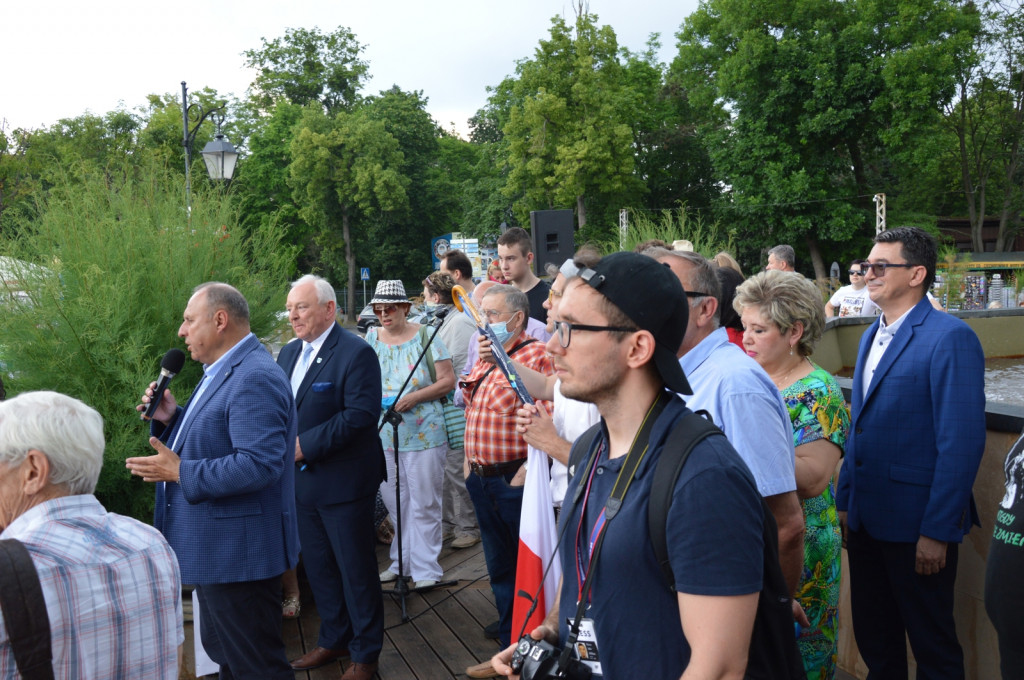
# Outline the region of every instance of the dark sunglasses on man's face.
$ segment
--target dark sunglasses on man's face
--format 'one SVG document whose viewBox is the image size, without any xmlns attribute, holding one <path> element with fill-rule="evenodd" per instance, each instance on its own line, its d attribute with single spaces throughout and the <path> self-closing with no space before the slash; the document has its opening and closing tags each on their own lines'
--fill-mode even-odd
<svg viewBox="0 0 1024 680">
<path fill-rule="evenodd" d="M 887 269 L 892 268 L 910 268 L 922 265 L 916 265 L 909 263 L 864 263 L 864 270 L 865 274 L 869 269 L 875 278 L 879 278 L 884 277 Z"/>
<path fill-rule="evenodd" d="M 863 271 L 857 270 L 851 270 L 847 272 L 849 276 L 863 276 Z"/>
</svg>

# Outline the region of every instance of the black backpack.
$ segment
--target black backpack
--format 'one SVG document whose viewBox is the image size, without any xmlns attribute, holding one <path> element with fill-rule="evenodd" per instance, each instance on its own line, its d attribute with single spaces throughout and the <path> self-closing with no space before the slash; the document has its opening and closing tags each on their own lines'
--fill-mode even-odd
<svg viewBox="0 0 1024 680">
<path fill-rule="evenodd" d="M 759 596 L 745 676 L 749 680 L 804 680 L 806 676 L 797 644 L 791 606 L 791 600 L 779 561 L 777 527 L 773 516 L 762 497 L 763 533 L 763 585 Z M 674 426 L 663 446 L 656 465 L 649 499 L 648 518 L 650 536 L 656 559 L 663 572 L 668 589 L 674 593 L 674 576 L 669 562 L 666 530 L 668 512 L 675 483 L 686 461 L 696 445 L 710 436 L 726 436 L 708 418 L 688 411 Z M 570 463 L 571 471 L 590 450 L 601 429 L 600 423 L 582 434 L 573 447 Z"/>
</svg>

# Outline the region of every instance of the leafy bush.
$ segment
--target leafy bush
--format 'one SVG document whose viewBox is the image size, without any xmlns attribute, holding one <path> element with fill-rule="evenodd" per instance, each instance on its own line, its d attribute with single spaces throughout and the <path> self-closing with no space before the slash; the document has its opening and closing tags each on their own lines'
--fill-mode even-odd
<svg viewBox="0 0 1024 680">
<path fill-rule="evenodd" d="M 0 324 L 9 395 L 31 390 L 53 389 L 83 400 L 104 415 L 107 447 L 97 495 L 109 510 L 147 520 L 152 516 L 153 486 L 131 477 L 123 465 L 126 457 L 153 453 L 148 442 L 148 427 L 134 409 L 145 386 L 158 375 L 160 359 L 169 347 L 183 345 L 177 334 L 183 309 L 195 285 L 216 279 L 236 286 L 249 300 L 253 332 L 263 338 L 275 324 L 274 314 L 282 309 L 294 253 L 292 247 L 282 245 L 271 227 L 243 236 L 225 194 L 212 187 L 194 190 L 191 223 L 186 219 L 180 174 L 135 168 L 118 173 L 77 173 L 75 180 L 65 179 L 39 201 L 38 219 L 18 225 L 18 236 L 0 242 L 0 252 L 27 263 L 20 266 L 21 297 L 7 289 Z M 182 402 L 190 393 L 201 373 L 201 365 L 190 360 L 172 387 Z"/>
</svg>

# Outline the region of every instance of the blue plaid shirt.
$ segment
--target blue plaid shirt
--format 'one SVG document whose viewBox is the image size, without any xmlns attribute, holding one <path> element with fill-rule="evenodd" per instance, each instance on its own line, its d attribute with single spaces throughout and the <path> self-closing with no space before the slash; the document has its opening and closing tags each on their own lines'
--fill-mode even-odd
<svg viewBox="0 0 1024 680">
<path fill-rule="evenodd" d="M 15 519 L 0 535 L 0 539 L 17 539 L 26 545 L 39 575 L 50 622 L 55 679 L 137 678 L 177 680 L 177 647 L 184 641 L 180 574 L 176 556 L 158 530 L 133 519 L 106 511 L 93 495 L 65 496 L 36 505 Z M 0 680 L 18 677 L 8 634 L 0 616 Z"/>
</svg>

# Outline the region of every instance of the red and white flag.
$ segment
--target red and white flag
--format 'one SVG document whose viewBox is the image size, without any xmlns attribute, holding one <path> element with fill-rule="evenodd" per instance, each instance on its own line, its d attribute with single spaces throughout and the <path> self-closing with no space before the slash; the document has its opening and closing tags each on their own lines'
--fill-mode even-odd
<svg viewBox="0 0 1024 680">
<path fill-rule="evenodd" d="M 558 585 L 561 575 L 561 567 L 559 559 L 555 557 L 546 577 L 542 574 L 557 550 L 557 530 L 554 518 L 550 483 L 548 454 L 528 446 L 527 470 L 522 503 L 512 626 L 512 643 L 516 642 L 521 633 L 527 635 L 544 620 L 548 612 L 556 603 Z M 536 594 L 538 603 L 527 622 L 526 618 Z"/>
</svg>

